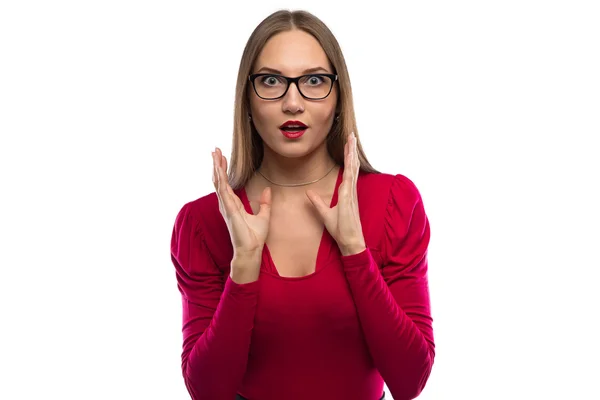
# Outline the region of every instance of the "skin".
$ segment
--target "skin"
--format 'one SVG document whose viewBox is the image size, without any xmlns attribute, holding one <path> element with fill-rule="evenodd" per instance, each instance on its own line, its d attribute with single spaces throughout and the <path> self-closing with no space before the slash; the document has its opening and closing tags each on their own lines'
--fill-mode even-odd
<svg viewBox="0 0 600 400">
<path fill-rule="evenodd" d="M 277 100 L 264 100 L 257 96 L 254 90 L 250 90 L 250 110 L 252 121 L 264 143 L 264 157 L 260 170 L 266 176 L 274 182 L 289 184 L 311 181 L 321 178 L 335 165 L 326 148 L 325 140 L 333 124 L 338 100 L 338 88 L 335 84 L 329 96 L 321 100 L 309 100 L 302 97 L 294 83 L 284 97 Z M 277 34 L 267 42 L 258 57 L 252 73 L 271 72 L 263 70 L 264 67 L 276 69 L 284 76 L 294 77 L 305 74 L 307 69 L 317 67 L 324 67 L 322 72 L 333 73 L 333 69 L 324 51 L 316 39 L 309 34 L 299 30 L 294 30 Z M 299 120 L 309 127 L 305 134 L 299 139 L 291 140 L 281 134 L 279 126 L 289 120 Z M 272 185 L 273 199 L 289 199 L 304 197 L 305 186 L 295 188 Z M 271 184 L 262 178 L 264 186 Z"/>
<path fill-rule="evenodd" d="M 234 257 L 259 254 L 266 240 L 273 203 L 309 203 L 336 242 L 344 256 L 356 254 L 366 249 L 359 214 L 356 187 L 360 164 L 356 152 L 356 141 L 353 134 L 349 134 L 345 147 L 343 180 L 338 190 L 338 204 L 332 208 L 323 200 L 324 194 L 334 186 L 337 173 L 331 173 L 325 178 L 314 184 L 296 187 L 285 187 L 273 185 L 257 174 L 247 184 L 247 190 L 260 194 L 260 211 L 255 215 L 246 212 L 240 199 L 235 194 L 227 182 L 227 161 L 218 147 L 213 154 L 214 165 L 213 180 L 219 201 L 220 210 L 227 224 L 234 248 Z M 258 97 L 254 91 L 250 90 L 250 109 L 253 123 L 264 142 L 264 156 L 260 171 L 275 182 L 290 184 L 315 180 L 324 176 L 335 164 L 326 147 L 326 138 L 334 121 L 338 98 L 337 83 L 329 96 L 321 100 L 309 100 L 302 97 L 293 83 L 285 96 L 277 100 L 265 100 Z M 294 30 L 277 34 L 268 41 L 257 59 L 253 73 L 263 72 L 264 67 L 276 69 L 286 76 L 293 77 L 305 74 L 308 68 L 323 67 L 323 72 L 333 73 L 333 69 L 324 51 L 316 39 L 304 31 Z M 291 140 L 281 134 L 279 126 L 288 120 L 299 120 L 309 127 L 301 139 Z"/>
</svg>

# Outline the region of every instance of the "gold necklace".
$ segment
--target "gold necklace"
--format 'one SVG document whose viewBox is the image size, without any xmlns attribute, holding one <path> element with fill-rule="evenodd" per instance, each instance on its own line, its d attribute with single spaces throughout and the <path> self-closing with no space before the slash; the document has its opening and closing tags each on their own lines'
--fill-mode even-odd
<svg viewBox="0 0 600 400">
<path fill-rule="evenodd" d="M 334 164 L 332 168 L 322 177 L 316 180 L 309 182 L 305 183 L 293 184 L 282 184 L 276 183 L 272 181 L 265 176 L 259 171 L 257 169 L 257 173 L 258 173 L 264 178 L 271 183 L 278 186 L 292 187 L 308 185 L 319 181 L 326 177 L 336 166 L 338 164 Z"/>
</svg>

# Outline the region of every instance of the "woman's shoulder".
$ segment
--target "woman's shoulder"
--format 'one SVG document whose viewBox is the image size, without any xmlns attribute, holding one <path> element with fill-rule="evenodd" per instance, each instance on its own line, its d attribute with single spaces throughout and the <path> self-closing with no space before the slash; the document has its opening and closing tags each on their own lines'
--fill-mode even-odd
<svg viewBox="0 0 600 400">
<path fill-rule="evenodd" d="M 361 218 L 366 239 L 373 249 L 378 250 L 383 254 L 390 246 L 385 244 L 396 237 L 402 236 L 406 233 L 414 211 L 422 208 L 421 196 L 413 180 L 401 173 L 366 173 L 362 176 L 359 175 L 358 193 Z"/>
<path fill-rule="evenodd" d="M 183 205 L 176 220 L 176 228 L 186 217 L 192 227 L 193 225 L 196 232 L 201 235 L 215 262 L 219 265 L 223 265 L 231 257 L 232 251 L 229 233 L 225 222 L 219 210 L 218 199 L 215 192 L 212 192 L 196 199 L 188 202 Z"/>
<path fill-rule="evenodd" d="M 391 191 L 412 191 L 417 190 L 415 183 L 405 175 L 400 173 L 387 173 L 383 172 L 377 173 L 366 173 L 360 172 L 357 187 L 359 191 L 365 191 L 371 196 L 375 194 L 379 196 L 380 195 L 392 194 Z"/>
<path fill-rule="evenodd" d="M 366 215 L 373 216 L 379 215 L 386 218 L 396 209 L 411 208 L 422 199 L 415 183 L 405 175 L 400 173 L 360 173 L 357 188 L 357 192 L 361 209 L 365 210 Z"/>
<path fill-rule="evenodd" d="M 215 223 L 215 218 L 220 216 L 220 213 L 218 203 L 218 199 L 215 192 L 207 194 L 193 200 L 190 200 L 183 204 L 179 212 L 180 216 L 184 214 L 196 221 L 201 225 L 206 226 L 210 226 Z"/>
</svg>

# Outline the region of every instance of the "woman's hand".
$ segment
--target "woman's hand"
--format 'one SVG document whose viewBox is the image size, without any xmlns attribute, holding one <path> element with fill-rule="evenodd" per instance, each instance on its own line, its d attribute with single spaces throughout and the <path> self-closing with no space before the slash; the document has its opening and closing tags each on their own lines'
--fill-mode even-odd
<svg viewBox="0 0 600 400">
<path fill-rule="evenodd" d="M 257 215 L 249 214 L 245 209 L 241 200 L 233 191 L 228 182 L 227 169 L 227 161 L 221 152 L 217 147 L 216 151 L 212 153 L 213 159 L 213 183 L 215 187 L 219 203 L 219 209 L 226 223 L 230 236 L 234 251 L 234 257 L 244 257 L 261 253 L 268 233 L 271 210 L 271 194 L 270 187 L 266 187 L 261 194 L 260 203 L 260 210 Z"/>
<path fill-rule="evenodd" d="M 360 162 L 357 155 L 355 134 L 353 132 L 349 137 L 344 149 L 344 166 L 343 181 L 338 190 L 338 202 L 332 209 L 327 205 L 318 194 L 311 190 L 306 191 L 307 196 L 316 209 L 329 233 L 336 241 L 341 252 L 344 256 L 356 254 L 365 250 L 366 246 L 362 230 L 357 199 L 357 181 L 359 172 Z"/>
</svg>

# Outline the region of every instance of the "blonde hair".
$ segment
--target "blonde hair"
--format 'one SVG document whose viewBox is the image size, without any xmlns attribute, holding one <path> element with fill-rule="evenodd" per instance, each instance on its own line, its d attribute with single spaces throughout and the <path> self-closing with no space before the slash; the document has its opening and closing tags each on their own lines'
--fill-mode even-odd
<svg viewBox="0 0 600 400">
<path fill-rule="evenodd" d="M 248 78 L 256 60 L 266 42 L 273 36 L 279 33 L 296 29 L 304 31 L 315 37 L 322 47 L 334 69 L 333 73 L 338 74 L 338 102 L 336 110 L 339 110 L 339 119 L 335 119 L 326 141 L 329 154 L 338 165 L 344 165 L 344 146 L 348 135 L 352 132 L 356 133 L 358 154 L 361 172 L 381 173 L 371 166 L 363 151 L 357 129 L 350 81 L 344 57 L 336 39 L 327 26 L 318 18 L 306 11 L 297 11 L 279 10 L 267 17 L 255 28 L 244 49 L 240 64 L 236 86 L 232 151 L 228 176 L 231 187 L 235 190 L 245 186 L 249 180 L 260 166 L 263 156 L 263 141 L 249 119 L 249 92 L 251 85 Z"/>
</svg>

